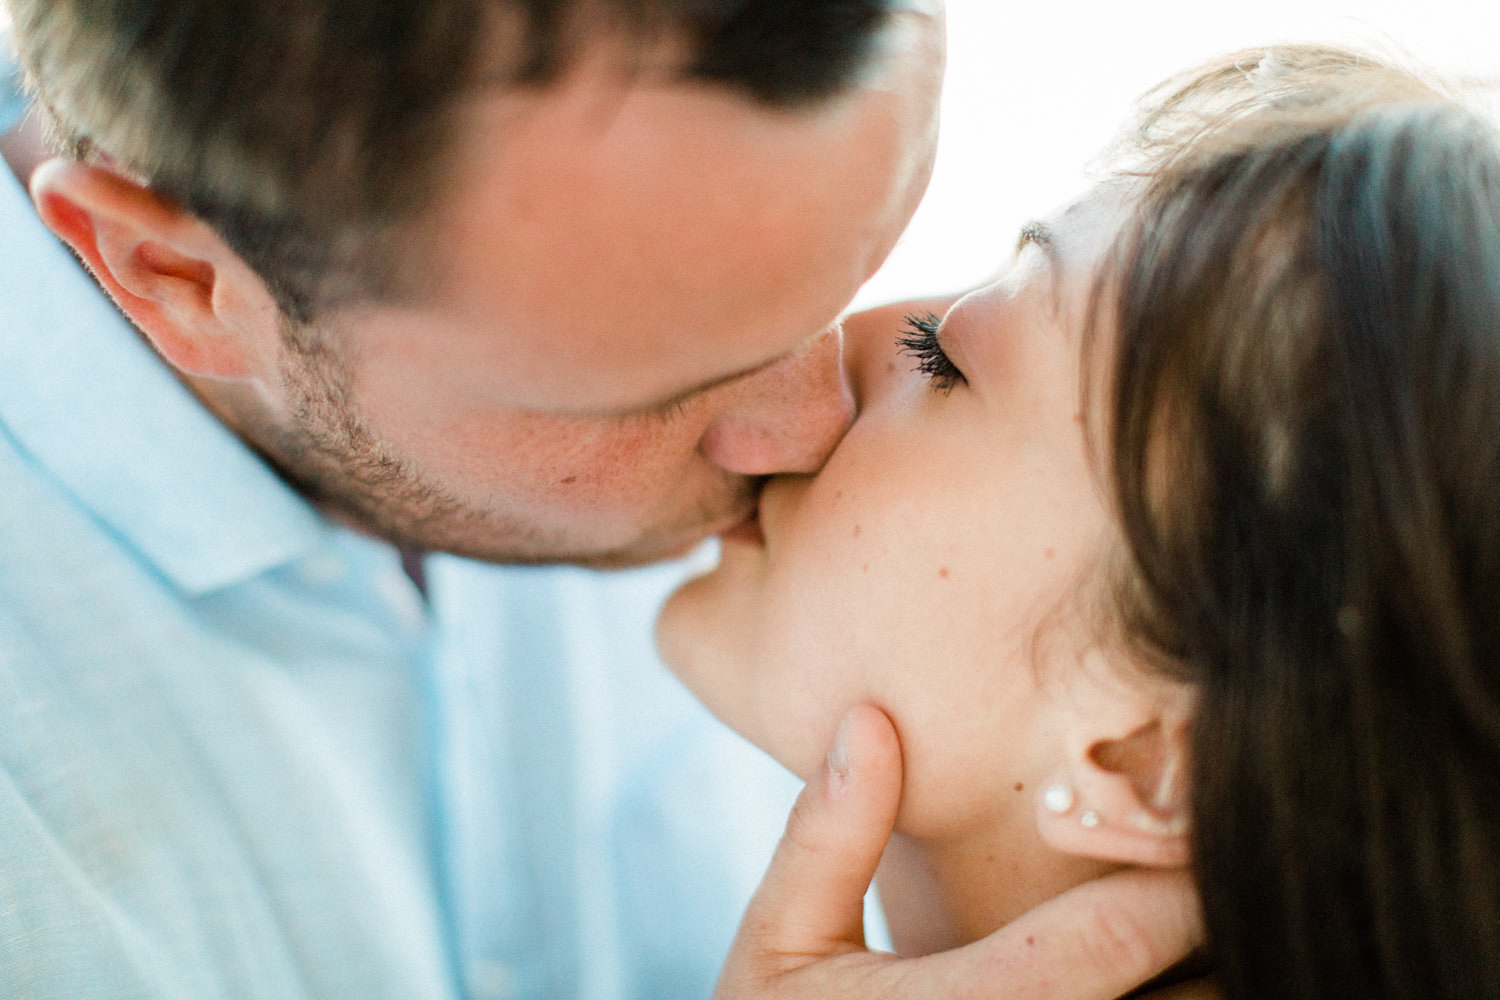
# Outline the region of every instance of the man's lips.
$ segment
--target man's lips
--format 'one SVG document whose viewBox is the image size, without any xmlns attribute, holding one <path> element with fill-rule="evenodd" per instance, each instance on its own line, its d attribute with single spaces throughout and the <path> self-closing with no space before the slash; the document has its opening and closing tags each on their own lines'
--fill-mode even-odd
<svg viewBox="0 0 1500 1000">
<path fill-rule="evenodd" d="M 759 545 L 764 545 L 764 536 L 760 526 L 758 507 L 745 519 L 729 529 L 721 533 L 722 541 Z"/>
</svg>

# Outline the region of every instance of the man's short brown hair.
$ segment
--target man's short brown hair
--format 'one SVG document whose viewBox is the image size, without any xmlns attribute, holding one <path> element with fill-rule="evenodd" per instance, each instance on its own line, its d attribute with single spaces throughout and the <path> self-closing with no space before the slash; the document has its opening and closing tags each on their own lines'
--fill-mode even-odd
<svg viewBox="0 0 1500 1000">
<path fill-rule="evenodd" d="M 644 47 L 666 38 L 687 51 L 682 75 L 734 88 L 767 105 L 787 107 L 819 100 L 844 88 L 864 64 L 890 0 L 280 0 L 9 0 L 16 49 L 60 141 L 79 159 L 102 154 L 208 222 L 263 277 L 285 313 L 301 321 L 333 302 L 389 292 L 395 279 L 391 236 L 428 197 L 448 142 L 454 104 L 473 87 L 543 85 L 565 68 L 585 37 L 611 31 Z"/>
</svg>

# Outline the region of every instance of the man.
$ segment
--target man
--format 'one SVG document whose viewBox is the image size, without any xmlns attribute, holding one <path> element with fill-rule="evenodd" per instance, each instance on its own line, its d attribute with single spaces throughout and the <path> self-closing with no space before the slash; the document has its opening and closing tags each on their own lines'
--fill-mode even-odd
<svg viewBox="0 0 1500 1000">
<path fill-rule="evenodd" d="M 5 138 L 5 156 L 36 212 L 6 189 L 0 255 L 0 477 L 0 670 L 8 690 L 0 816 L 12 868 L 2 884 L 0 979 L 22 996 L 396 997 L 617 995 L 631 988 L 547 950 L 562 938 L 590 948 L 588 910 L 547 910 L 566 873 L 550 867 L 547 835 L 589 816 L 574 799 L 598 793 L 544 721 L 560 710 L 537 649 L 577 641 L 567 599 L 531 601 L 524 577 L 496 584 L 464 560 L 413 558 L 425 549 L 493 562 L 629 566 L 673 555 L 753 517 L 759 477 L 818 467 L 853 410 L 839 367 L 838 314 L 897 239 L 927 181 L 942 57 L 939 11 L 873 0 L 713 3 L 435 0 L 280 2 L 11 0 L 16 45 L 63 156 L 44 148 L 35 117 Z M 803 927 L 812 938 L 743 937 L 724 987 L 731 995 L 785 994 L 778 955 L 847 952 L 849 905 L 877 858 L 899 769 L 863 746 L 836 757 L 843 796 L 812 801 L 758 902 L 759 926 Z M 1006 993 L 1047 975 L 1035 963 L 996 981 L 997 950 L 889 980 L 943 991 L 972 975 Z M 807 995 L 874 995 L 868 971 L 837 962 L 795 970 Z M 1110 996 L 1158 964 L 1155 952 L 1105 976 Z M 483 688 L 507 656 L 531 686 Z M 89 278 L 43 236 L 40 223 L 70 246 Z M 815 911 L 837 889 L 833 923 Z M 512 825 L 529 811 L 566 817 Z M 486 586 L 507 597 L 485 611 Z"/>
</svg>

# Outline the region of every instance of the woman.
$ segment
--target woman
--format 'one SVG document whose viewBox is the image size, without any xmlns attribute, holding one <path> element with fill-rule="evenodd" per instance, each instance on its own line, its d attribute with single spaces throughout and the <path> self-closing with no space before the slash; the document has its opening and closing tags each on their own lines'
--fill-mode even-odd
<svg viewBox="0 0 1500 1000">
<path fill-rule="evenodd" d="M 888 331 L 852 332 L 847 349 L 861 417 L 820 475 L 773 480 L 761 501 L 760 529 L 726 538 L 721 566 L 677 592 L 662 614 L 658 638 L 669 663 L 717 715 L 806 778 L 846 707 L 870 701 L 888 712 L 900 735 L 906 781 L 880 885 L 898 950 L 916 954 L 974 940 L 1065 889 L 1123 867 L 1191 867 L 1203 902 L 1217 978 L 1230 998 L 1500 998 L 1500 497 L 1500 142 L 1490 126 L 1412 75 L 1351 52 L 1293 46 L 1234 57 L 1160 89 L 1122 151 L 1130 165 L 1055 217 L 1027 227 L 1008 273 L 936 321 L 918 317 L 896 347 Z"/>
</svg>

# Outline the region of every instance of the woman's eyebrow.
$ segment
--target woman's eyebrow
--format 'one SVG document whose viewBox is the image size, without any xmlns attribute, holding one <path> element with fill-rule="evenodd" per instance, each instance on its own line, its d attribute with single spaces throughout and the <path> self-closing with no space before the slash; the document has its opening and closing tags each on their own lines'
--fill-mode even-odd
<svg viewBox="0 0 1500 1000">
<path fill-rule="evenodd" d="M 1062 290 L 1060 279 L 1062 271 L 1054 230 L 1050 224 L 1041 220 L 1032 220 L 1022 226 L 1016 248 L 1016 255 L 1029 244 L 1036 245 L 1042 252 L 1047 261 L 1051 277 L 1053 314 L 1060 314 L 1062 306 L 1061 298 Z"/>
<path fill-rule="evenodd" d="M 1058 263 L 1054 230 L 1049 224 L 1041 220 L 1032 220 L 1022 226 L 1015 250 L 1018 254 L 1027 244 L 1034 244 L 1040 248 L 1054 266 Z"/>
</svg>

